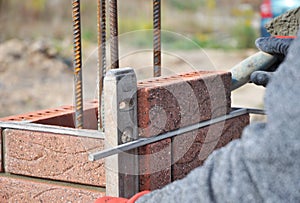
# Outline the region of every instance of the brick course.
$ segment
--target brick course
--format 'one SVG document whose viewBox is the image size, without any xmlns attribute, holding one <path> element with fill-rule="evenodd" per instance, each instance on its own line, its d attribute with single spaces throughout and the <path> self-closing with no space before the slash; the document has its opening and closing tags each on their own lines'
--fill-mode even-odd
<svg viewBox="0 0 300 203">
<path fill-rule="evenodd" d="M 34 123 L 51 125 L 55 125 L 63 127 L 69 127 L 74 128 L 75 123 L 74 120 L 74 107 L 71 105 L 67 105 L 56 108 L 49 109 L 26 113 L 18 115 L 9 116 L 4 118 L 0 118 L 0 121 L 4 122 L 11 121 L 29 121 Z M 87 129 L 97 129 L 97 108 L 98 102 L 96 101 L 89 101 L 84 103 L 84 118 L 86 118 L 84 121 L 84 128 Z"/>
<path fill-rule="evenodd" d="M 231 108 L 230 91 L 231 76 L 229 72 L 213 71 L 200 71 L 163 78 L 156 78 L 138 83 L 138 118 L 139 136 L 148 137 L 154 136 L 189 125 L 229 113 Z M 0 168 L 0 172 L 4 170 L 9 173 L 38 178 L 57 180 L 72 183 L 105 187 L 105 170 L 103 160 L 95 162 L 89 162 L 87 158 L 87 151 L 98 151 L 104 149 L 104 140 L 49 133 L 44 133 L 9 129 L 5 129 L 0 136 L 0 147 L 2 139 L 2 135 L 5 140 L 5 156 L 1 158 L 5 160 L 5 168 Z M 188 133 L 172 139 L 168 139 L 139 148 L 140 190 L 152 190 L 160 188 L 172 181 L 182 178 L 189 172 L 203 163 L 212 150 L 222 147 L 232 140 L 240 137 L 243 127 L 249 123 L 249 116 L 245 115 L 227 121 Z M 52 195 L 57 195 L 67 201 L 65 194 L 75 197 L 69 201 L 77 199 L 90 201 L 86 195 L 81 195 L 80 191 L 75 194 L 73 189 L 52 187 L 47 184 L 35 183 L 0 176 L 0 202 L 11 198 L 25 202 L 40 201 L 32 198 L 44 196 L 48 198 Z M 63 107 L 3 118 L 0 121 L 18 121 L 25 120 L 36 123 L 69 127 L 74 127 L 73 117 L 74 113 L 72 105 Z M 97 101 L 93 101 L 85 103 L 85 117 L 91 119 L 85 119 L 85 128 L 96 129 L 97 125 Z M 30 187 L 37 191 L 30 192 Z M 20 187 L 20 194 L 16 191 Z"/>
<path fill-rule="evenodd" d="M 99 186 L 105 186 L 105 172 L 103 160 L 92 162 L 88 161 L 88 155 L 87 151 L 94 150 L 104 150 L 104 140 L 98 139 L 88 138 L 48 133 L 44 133 L 10 129 L 5 129 L 3 135 L 5 138 L 5 171 L 11 173 L 63 181 Z"/>
<path fill-rule="evenodd" d="M 172 181 L 185 177 L 190 171 L 199 166 L 203 164 L 206 158 L 211 154 L 213 150 L 223 147 L 231 141 L 240 137 L 242 133 L 244 127 L 249 124 L 249 115 L 244 115 L 235 118 L 200 129 L 196 131 L 190 132 L 180 136 L 173 138 L 172 143 Z"/>
<path fill-rule="evenodd" d="M 2 150 L 2 130 L 0 127 L 0 172 L 3 172 L 3 166 L 2 153 L 3 153 Z"/>
<path fill-rule="evenodd" d="M 36 181 L 26 179 L 26 180 L 20 178 L 0 176 L 0 203 L 17 202 L 29 203 L 42 202 L 53 202 L 57 203 L 76 202 L 80 202 L 84 203 L 93 202 L 98 198 L 105 195 L 105 193 L 98 190 L 92 190 L 84 187 L 80 188 L 76 188 L 71 186 L 65 186 L 58 184 L 50 183 L 52 184 L 35 180 Z"/>
<path fill-rule="evenodd" d="M 140 136 L 148 137 L 153 136 L 172 130 L 195 123 L 206 120 L 229 113 L 231 108 L 230 90 L 231 76 L 229 72 L 215 71 L 199 71 L 201 72 L 196 72 L 177 75 L 166 78 L 160 78 L 138 82 L 138 123 Z"/>
<path fill-rule="evenodd" d="M 164 78 L 155 78 L 148 80 L 138 82 L 138 117 L 139 135 L 143 137 L 149 137 L 154 136 L 192 124 L 226 114 L 230 111 L 230 86 L 231 80 L 230 73 L 226 72 L 205 71 L 186 73 Z M 165 185 L 171 181 L 172 177 L 171 171 L 169 165 L 171 165 L 171 155 L 166 148 L 166 143 L 171 148 L 170 139 L 139 148 L 139 154 L 151 154 L 147 156 L 140 157 L 140 188 L 143 190 L 152 190 L 157 189 Z M 159 161 L 162 156 L 163 153 L 164 165 Z M 161 171 L 154 172 L 153 168 L 160 168 Z"/>
<path fill-rule="evenodd" d="M 159 142 L 147 145 L 148 146 L 139 148 L 139 162 L 140 182 L 140 191 L 147 190 L 153 190 L 161 188 L 167 184 L 171 182 L 171 139 L 166 139 Z"/>
</svg>

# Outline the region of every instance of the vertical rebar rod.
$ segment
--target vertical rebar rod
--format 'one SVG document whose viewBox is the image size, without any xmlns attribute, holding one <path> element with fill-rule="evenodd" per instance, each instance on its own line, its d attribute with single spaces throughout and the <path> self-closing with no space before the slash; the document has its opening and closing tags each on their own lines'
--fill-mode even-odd
<svg viewBox="0 0 300 203">
<path fill-rule="evenodd" d="M 110 6 L 109 4 L 110 10 L 110 35 L 111 41 L 110 39 L 111 65 L 111 69 L 114 69 L 119 68 L 119 56 L 118 37 L 118 15 L 117 0 L 110 0 Z"/>
<path fill-rule="evenodd" d="M 81 32 L 80 11 L 80 0 L 72 0 L 72 5 L 73 33 L 73 43 L 74 59 L 73 64 L 74 70 L 74 74 L 75 96 L 75 127 L 78 128 L 83 128 L 83 104 L 82 83 L 82 63 L 81 42 Z"/>
<path fill-rule="evenodd" d="M 154 77 L 158 77 L 161 76 L 161 1 L 159 0 L 153 0 L 153 43 L 153 63 L 154 67 L 153 72 Z"/>
<path fill-rule="evenodd" d="M 103 88 L 103 80 L 106 73 L 106 0 L 98 0 L 97 15 L 98 36 L 98 85 L 99 89 L 98 98 L 98 130 L 104 130 L 103 119 L 103 113 L 104 109 L 102 108 L 103 104 L 102 102 Z"/>
</svg>

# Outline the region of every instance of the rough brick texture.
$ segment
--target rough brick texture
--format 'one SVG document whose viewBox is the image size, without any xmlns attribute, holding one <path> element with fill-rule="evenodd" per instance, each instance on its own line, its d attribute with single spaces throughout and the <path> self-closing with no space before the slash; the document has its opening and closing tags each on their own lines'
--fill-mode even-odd
<svg viewBox="0 0 300 203">
<path fill-rule="evenodd" d="M 161 78 L 145 81 L 138 82 L 138 123 L 140 132 L 140 136 L 148 137 L 156 135 L 201 121 L 208 120 L 215 117 L 229 113 L 231 106 L 230 91 L 231 77 L 229 72 L 204 71 L 196 72 L 178 75 L 166 78 Z"/>
<path fill-rule="evenodd" d="M 180 136 L 173 138 L 172 143 L 172 163 L 174 163 L 172 166 L 172 181 L 183 178 L 185 176 L 192 170 L 197 167 L 203 164 L 206 158 L 211 154 L 213 150 L 224 146 L 230 142 L 231 140 L 239 138 L 241 135 L 244 127 L 249 124 L 249 115 L 244 115 L 225 121 L 227 122 L 222 122 L 200 129 L 196 131 L 190 132 Z"/>
<path fill-rule="evenodd" d="M 65 186 L 53 184 L 48 184 L 44 182 L 33 181 L 16 178 L 8 177 L 0 177 L 0 203 L 17 202 L 29 202 L 33 203 L 38 202 L 53 202 L 57 203 L 76 202 L 80 202 L 84 203 L 93 202 L 98 198 L 105 195 L 104 193 L 99 191 L 82 188 L 76 188 L 69 186 Z"/>
<path fill-rule="evenodd" d="M 63 181 L 99 186 L 105 186 L 105 182 L 104 165 L 103 160 L 92 162 L 88 161 L 88 155 L 87 151 L 94 150 L 103 150 L 104 146 L 104 140 L 99 139 L 87 138 L 57 134 L 17 130 L 9 129 L 3 130 L 3 135 L 5 138 L 5 171 L 11 173 Z"/>
<path fill-rule="evenodd" d="M 226 72 L 215 72 L 202 71 L 200 72 L 195 72 L 178 75 L 165 78 L 155 78 L 151 80 L 138 82 L 138 117 L 139 135 L 145 137 L 150 137 L 202 121 L 210 119 L 218 116 L 227 114 L 230 110 L 230 84 L 231 80 L 230 73 Z M 140 157 L 140 188 L 143 190 L 151 190 L 159 188 L 165 185 L 171 181 L 171 172 L 170 168 L 171 162 L 171 154 L 169 153 L 170 139 L 164 141 L 149 145 L 139 148 L 139 154 L 145 155 Z M 146 157 L 145 154 L 151 154 Z M 161 170 L 153 170 L 158 168 Z"/>
<path fill-rule="evenodd" d="M 67 106 L 63 106 L 56 108 L 43 110 L 34 112 L 17 115 L 6 117 L 4 118 L 0 118 L 0 121 L 29 121 L 35 123 L 51 125 L 55 125 L 63 127 L 69 127 L 74 128 L 75 123 L 74 120 L 74 107 L 70 105 L 65 105 Z M 97 129 L 97 108 L 98 102 L 96 101 L 88 101 L 84 103 L 84 128 L 87 129 Z"/>
<path fill-rule="evenodd" d="M 0 172 L 3 172 L 3 167 L 2 152 L 2 130 L 0 127 Z"/>
<path fill-rule="evenodd" d="M 171 182 L 171 139 L 166 139 L 166 140 L 148 145 L 139 149 L 139 160 L 140 182 L 140 191 L 147 190 L 153 190 L 158 189 Z"/>
<path fill-rule="evenodd" d="M 138 83 L 138 119 L 139 135 L 143 137 L 151 137 L 189 125 L 230 113 L 230 87 L 231 79 L 229 72 L 210 71 L 188 73 L 166 78 L 156 78 Z M 0 170 L 14 174 L 38 178 L 56 180 L 71 183 L 96 186 L 105 186 L 105 170 L 103 160 L 95 162 L 89 162 L 87 158 L 87 151 L 98 151 L 104 149 L 104 140 L 57 134 L 8 129 L 4 129 L 0 143 L 4 140 L 5 154 L 0 160 L 3 164 L 5 158 L 5 165 L 0 165 Z M 160 188 L 174 180 L 180 179 L 197 166 L 201 165 L 212 151 L 225 145 L 233 139 L 238 139 L 244 127 L 249 121 L 249 116 L 245 115 L 231 120 L 185 134 L 179 137 L 168 139 L 139 148 L 140 190 L 152 190 Z M 16 202 L 20 201 L 27 202 L 43 201 L 48 202 L 75 202 L 89 202 L 93 202 L 94 193 L 82 192 L 78 189 L 53 186 L 43 183 L 38 183 L 0 176 L 0 202 Z M 64 127 L 74 127 L 74 110 L 72 106 L 64 106 L 59 108 L 3 118 L 0 121 L 19 121 L 24 120 L 41 124 L 56 125 Z M 97 101 L 85 102 L 85 128 L 92 129 L 97 129 Z M 67 199 L 73 195 L 74 199 Z M 49 197 L 51 201 L 45 200 Z"/>
</svg>

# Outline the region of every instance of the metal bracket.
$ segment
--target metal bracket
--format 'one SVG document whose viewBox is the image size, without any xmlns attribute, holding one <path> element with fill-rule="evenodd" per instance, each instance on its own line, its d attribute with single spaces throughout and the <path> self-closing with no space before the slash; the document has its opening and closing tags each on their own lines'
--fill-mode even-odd
<svg viewBox="0 0 300 203">
<path fill-rule="evenodd" d="M 106 134 L 105 143 L 106 149 L 109 149 L 125 143 L 138 139 L 137 118 L 137 85 L 136 76 L 132 68 L 124 68 L 122 69 L 113 69 L 108 72 L 104 80 L 104 95 L 105 123 L 105 136 Z M 131 197 L 139 191 L 138 172 L 138 162 L 137 149 L 132 149 L 132 150 L 116 154 L 105 159 L 106 173 L 106 195 L 120 197 Z"/>
</svg>

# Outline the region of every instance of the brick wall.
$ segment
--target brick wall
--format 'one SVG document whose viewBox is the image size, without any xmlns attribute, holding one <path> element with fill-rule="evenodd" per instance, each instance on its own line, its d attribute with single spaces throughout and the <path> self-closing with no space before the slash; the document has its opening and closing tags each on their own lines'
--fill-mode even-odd
<svg viewBox="0 0 300 203">
<path fill-rule="evenodd" d="M 140 81 L 138 84 L 138 123 L 140 136 L 147 137 L 153 136 L 203 121 L 205 121 L 229 113 L 231 108 L 231 95 L 230 91 L 231 77 L 230 73 L 219 71 L 202 71 L 198 72 L 192 72 L 164 78 L 154 78 L 150 80 Z M 244 127 L 249 121 L 248 115 L 223 122 L 170 139 L 148 145 L 139 149 L 140 159 L 140 186 L 141 190 L 152 190 L 160 188 L 174 180 L 184 177 L 189 172 L 193 169 L 201 165 L 210 153 L 215 149 L 225 145 L 233 139 L 238 138 L 241 134 Z"/>
<path fill-rule="evenodd" d="M 0 179 L 0 202 L 86 202 L 92 202 L 97 198 L 105 194 L 105 174 L 104 161 L 100 160 L 95 162 L 88 162 L 88 152 L 95 151 L 99 151 L 104 149 L 104 139 L 99 139 L 61 134 L 34 131 L 30 130 L 3 129 L 0 141 L 1 146 L 0 151 L 1 168 Z M 26 121 L 43 124 L 66 127 L 74 127 L 73 116 L 73 106 L 62 106 L 62 107 L 2 118 L 1 117 L 0 121 Z M 84 115 L 86 119 L 85 128 L 96 129 L 97 125 L 97 101 L 86 102 L 84 109 Z M 14 174 L 12 176 L 6 174 Z"/>
<path fill-rule="evenodd" d="M 172 166 L 172 181 L 183 178 L 185 176 L 192 170 L 197 167 L 203 164 L 205 160 L 212 152 L 214 150 L 224 146 L 234 139 L 240 138 L 242 132 L 244 127 L 249 124 L 249 115 L 244 115 L 226 121 L 225 123 L 219 123 L 203 128 L 199 130 L 190 132 L 174 138 L 172 142 L 172 163 L 174 163 Z"/>
<path fill-rule="evenodd" d="M 3 134 L 5 142 L 5 171 L 9 173 L 17 174 L 55 180 L 84 184 L 84 185 L 105 186 L 104 160 L 92 162 L 88 161 L 88 152 L 94 149 L 99 151 L 104 149 L 104 140 L 98 139 L 88 138 L 40 132 L 6 129 Z M 85 143 L 93 143 L 88 146 Z"/>
<path fill-rule="evenodd" d="M 3 152 L 2 151 L 2 130 L 0 127 L 0 173 L 3 172 L 3 163 L 2 158 L 3 160 L 2 156 Z"/>
<path fill-rule="evenodd" d="M 76 202 L 84 203 L 93 202 L 99 197 L 104 196 L 105 192 L 97 188 L 90 188 L 81 186 L 81 187 L 46 181 L 36 180 L 38 179 L 32 179 L 10 176 L 4 176 L 0 175 L 0 203 L 13 202 L 21 202 L 25 203 L 36 202 L 53 202 L 57 203 Z"/>
<path fill-rule="evenodd" d="M 56 108 L 42 110 L 34 112 L 26 113 L 18 115 L 15 115 L 3 118 L 0 118 L 0 122 L 3 121 L 27 121 L 40 124 L 55 125 L 55 126 L 68 127 L 74 128 L 75 123 L 74 120 L 74 107 L 70 105 L 67 105 Z M 86 118 L 84 124 L 84 128 L 89 129 L 97 129 L 97 106 L 98 102 L 96 101 L 87 101 L 84 105 L 84 117 Z"/>
<path fill-rule="evenodd" d="M 50 202 L 64 202 L 68 201 L 83 202 L 91 202 L 96 197 L 103 195 L 105 190 L 105 168 L 103 160 L 90 163 L 87 158 L 88 152 L 102 150 L 104 146 L 104 139 L 99 139 L 43 132 L 38 132 L 26 130 L 4 129 L 0 135 L 0 162 L 0 202 L 13 202 L 21 200 L 27 202 L 41 201 Z M 138 124 L 140 137 L 150 137 L 229 113 L 231 108 L 230 91 L 230 74 L 226 72 L 195 72 L 164 78 L 157 78 L 138 82 Z M 161 187 L 173 181 L 184 177 L 189 171 L 202 164 L 207 157 L 212 151 L 225 145 L 234 139 L 239 138 L 243 129 L 249 122 L 249 115 L 245 115 L 215 124 L 211 126 L 190 132 L 174 138 L 165 140 L 139 148 L 140 190 L 153 190 Z M 64 106 L 59 108 L 43 110 L 31 113 L 3 118 L 0 121 L 23 121 L 74 128 L 73 115 L 73 106 Z M 85 128 L 96 129 L 97 125 L 97 101 L 86 102 L 84 114 L 85 118 Z M 33 177 L 30 180 L 23 177 Z M 15 174 L 8 177 L 7 174 Z M 68 185 L 60 185 L 64 182 Z"/>
</svg>

